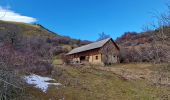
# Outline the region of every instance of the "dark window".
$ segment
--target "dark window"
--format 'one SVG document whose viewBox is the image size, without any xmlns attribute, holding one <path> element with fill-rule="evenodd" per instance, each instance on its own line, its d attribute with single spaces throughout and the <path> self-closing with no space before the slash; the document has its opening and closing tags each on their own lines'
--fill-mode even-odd
<svg viewBox="0 0 170 100">
<path fill-rule="evenodd" d="M 96 60 L 98 60 L 98 56 L 96 56 Z"/>
<path fill-rule="evenodd" d="M 80 59 L 82 61 L 84 61 L 86 57 L 85 56 L 81 56 Z"/>
</svg>

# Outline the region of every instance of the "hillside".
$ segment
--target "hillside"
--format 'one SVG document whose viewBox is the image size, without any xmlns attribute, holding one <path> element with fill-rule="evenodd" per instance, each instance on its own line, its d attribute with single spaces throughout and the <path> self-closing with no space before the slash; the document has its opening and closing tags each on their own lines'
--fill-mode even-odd
<svg viewBox="0 0 170 100">
<path fill-rule="evenodd" d="M 23 23 L 13 22 L 0 21 L 0 78 L 2 78 L 2 82 L 0 79 L 0 94 L 3 95 L 0 99 L 9 100 L 11 99 L 22 100 L 24 99 L 18 99 L 24 95 L 25 97 L 25 93 L 21 90 L 26 86 L 22 80 L 20 75 L 33 73 L 35 74 L 44 75 L 49 75 L 51 74 L 54 67 L 53 62 L 56 64 L 62 64 L 61 60 L 64 54 L 68 52 L 69 50 L 78 46 L 83 45 L 89 42 L 90 41 L 83 41 L 70 38 L 71 37 L 62 36 L 51 31 L 39 24 L 27 24 Z M 12 84 L 7 84 L 10 83 Z M 27 95 L 26 98 L 28 97 Z"/>
<path fill-rule="evenodd" d="M 137 46 L 147 44 L 149 44 L 153 42 L 153 35 L 152 37 L 153 33 L 151 32 L 138 33 L 134 32 L 126 32 L 125 34 L 118 38 L 117 37 L 116 43 L 120 45 L 121 46 L 129 47 L 130 46 Z"/>
<path fill-rule="evenodd" d="M 119 46 L 121 49 L 121 58 L 122 62 L 158 62 L 169 62 L 170 60 L 168 54 L 169 56 L 170 42 L 170 36 L 169 31 L 170 33 L 170 27 L 166 26 L 153 30 L 139 33 L 133 32 L 128 32 L 124 33 L 121 37 L 117 38 L 116 42 Z"/>
<path fill-rule="evenodd" d="M 0 33 L 2 34 L 6 34 L 8 32 L 14 32 L 19 34 L 23 34 L 25 36 L 34 36 L 32 37 L 36 36 L 47 37 L 51 37 L 58 36 L 57 34 L 53 33 L 52 33 L 41 27 L 37 25 L 28 24 L 16 22 L 12 22 L 0 21 Z"/>
<path fill-rule="evenodd" d="M 162 40 L 159 38 L 164 38 L 160 36 L 163 35 L 164 34 L 165 35 L 167 39 L 164 40 L 168 42 L 169 41 L 169 37 L 170 27 L 165 26 L 165 27 L 162 28 L 164 29 L 159 28 L 157 29 L 144 32 L 139 33 L 133 32 L 125 32 L 122 36 L 117 38 L 116 41 L 116 43 L 120 45 L 121 46 L 129 47 L 130 46 L 140 46 L 150 44 L 150 45 L 154 43 L 156 40 L 156 42 L 160 42 Z M 161 33 L 163 32 L 163 34 Z"/>
<path fill-rule="evenodd" d="M 89 41 L 85 41 L 74 39 L 71 38 L 66 36 L 62 36 L 57 33 L 55 33 L 51 31 L 43 26 L 39 24 L 30 24 L 15 22 L 0 21 L 0 46 L 6 46 L 12 44 L 15 49 L 18 49 L 15 51 L 20 51 L 24 52 L 29 51 L 35 52 L 36 54 L 38 54 L 36 51 L 38 50 L 40 53 L 39 56 L 50 56 L 50 57 L 54 62 L 56 65 L 57 63 L 59 64 L 63 63 L 61 59 L 62 59 L 62 56 L 69 51 L 74 48 L 89 43 Z M 45 57 L 46 60 L 49 60 L 48 57 Z M 30 49 L 32 50 L 25 50 L 27 49 L 31 48 Z M 38 49 L 36 50 L 34 49 Z M 40 49 L 41 48 L 43 49 Z M 44 50 L 45 49 L 47 50 Z"/>
<path fill-rule="evenodd" d="M 57 33 L 55 33 L 49 30 L 43 26 L 39 24 L 29 24 L 17 22 L 10 22 L 4 21 L 0 21 L 0 41 L 1 43 L 6 41 L 7 38 L 8 40 L 8 38 L 13 36 L 14 38 L 14 35 L 18 37 L 19 38 L 41 38 L 41 39 L 46 41 L 51 44 L 57 46 L 62 46 L 62 47 L 67 49 L 69 50 L 75 47 L 89 43 L 89 41 L 83 41 L 70 38 L 71 37 L 62 36 Z"/>
<path fill-rule="evenodd" d="M 4 21 L 0 21 L 0 36 L 2 37 L 6 34 L 14 33 L 23 35 L 25 37 L 36 37 L 47 38 L 51 38 L 51 39 L 55 37 L 61 38 L 65 38 L 68 39 L 73 42 L 77 41 L 79 40 L 71 39 L 71 38 L 59 35 L 57 34 L 59 33 L 55 33 L 47 29 L 41 25 L 39 24 L 29 24 L 17 22 L 10 22 Z"/>
</svg>

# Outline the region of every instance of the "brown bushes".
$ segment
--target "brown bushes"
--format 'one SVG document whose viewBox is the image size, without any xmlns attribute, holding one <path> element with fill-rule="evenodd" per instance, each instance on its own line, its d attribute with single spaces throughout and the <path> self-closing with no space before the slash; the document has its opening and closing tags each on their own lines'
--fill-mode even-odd
<svg viewBox="0 0 170 100">
<path fill-rule="evenodd" d="M 0 48 L 1 52 L 0 53 L 0 100 L 8 100 L 15 99 L 20 100 L 20 99 L 22 100 L 25 95 L 23 91 L 23 83 L 21 78 L 19 77 L 18 72 L 15 68 L 16 68 L 14 62 L 12 65 L 12 61 L 13 57 L 10 57 L 12 53 L 11 51 L 10 53 L 8 49 L 2 50 L 4 49 Z"/>
<path fill-rule="evenodd" d="M 5 41 L 1 42 L 2 44 L 0 47 L 0 99 L 3 100 L 17 99 L 18 100 L 21 98 L 21 100 L 23 100 L 24 95 L 23 88 L 24 83 L 23 83 L 21 78 L 19 75 L 20 72 L 29 73 L 48 74 L 50 74 L 52 70 L 53 66 L 51 64 L 51 60 L 50 62 L 51 57 L 50 53 L 47 51 L 51 48 L 49 47 L 51 46 L 42 44 L 44 42 L 34 39 L 36 40 L 30 39 L 26 39 L 25 42 L 19 43 L 21 42 L 12 41 L 15 42 L 18 44 L 24 44 L 22 45 L 16 45 L 10 42 Z"/>
<path fill-rule="evenodd" d="M 23 83 L 19 76 L 14 71 L 8 70 L 7 67 L 10 67 L 6 65 L 1 63 L 0 66 L 0 100 L 8 100 L 15 99 L 19 100 L 25 96 L 23 89 Z M 5 66 L 6 68 L 4 68 Z"/>
<path fill-rule="evenodd" d="M 121 53 L 120 60 L 122 63 L 137 62 L 149 62 L 156 63 L 167 62 L 166 56 L 165 52 L 161 49 L 160 50 L 161 46 L 156 48 L 157 47 L 151 46 L 149 47 L 144 47 L 146 48 L 139 47 L 141 48 L 121 48 Z"/>
</svg>

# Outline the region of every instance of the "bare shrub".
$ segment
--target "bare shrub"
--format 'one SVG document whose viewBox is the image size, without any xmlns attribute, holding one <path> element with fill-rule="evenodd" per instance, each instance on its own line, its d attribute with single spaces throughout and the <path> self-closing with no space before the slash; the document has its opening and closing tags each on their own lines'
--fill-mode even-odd
<svg viewBox="0 0 170 100">
<path fill-rule="evenodd" d="M 48 45 L 41 44 L 43 43 L 43 40 L 26 39 L 25 42 L 21 42 L 25 45 L 20 45 L 20 46 L 18 49 L 18 45 L 14 45 L 13 43 L 7 42 L 3 42 L 3 45 L 0 46 L 0 88 L 0 99 L 3 100 L 8 100 L 15 99 L 19 100 L 25 96 L 23 89 L 24 84 L 22 81 L 22 80 L 18 74 L 21 72 L 28 73 L 46 74 L 51 74 L 53 67 L 51 64 L 51 56 L 49 52 L 48 51 L 51 47 Z"/>
<path fill-rule="evenodd" d="M 109 36 L 111 35 L 106 34 L 103 32 L 101 33 L 99 33 L 99 39 L 98 37 L 97 41 L 103 40 L 111 37 Z"/>
<path fill-rule="evenodd" d="M 24 93 L 23 84 L 22 80 L 19 76 L 17 71 L 12 68 L 16 65 L 11 64 L 12 60 L 10 53 L 11 54 L 8 50 L 9 49 L 3 50 L 5 49 L 0 48 L 1 52 L 0 53 L 0 100 L 9 100 L 13 99 L 20 100 L 20 99 L 22 100 L 25 94 Z"/>
<path fill-rule="evenodd" d="M 8 70 L 6 65 L 1 63 L 0 66 L 0 100 L 8 100 L 15 99 L 17 100 L 23 98 L 25 94 L 24 95 L 23 83 L 19 76 L 13 71 Z"/>
<path fill-rule="evenodd" d="M 29 68 L 28 71 L 32 73 L 34 73 L 42 75 L 50 75 L 53 69 L 53 68 L 52 64 L 44 61 L 37 61 L 34 65 L 34 67 Z"/>
<path fill-rule="evenodd" d="M 57 55 L 64 54 L 62 53 L 67 53 L 69 51 L 61 46 L 55 46 L 57 47 L 53 47 L 50 52 L 52 53 L 52 55 L 56 56 Z"/>
<path fill-rule="evenodd" d="M 121 48 L 120 59 L 120 60 L 122 63 L 137 62 L 146 62 L 159 63 L 164 62 L 166 61 L 165 56 L 165 54 L 161 46 L 154 46 L 153 44 L 153 46 L 142 48 L 143 47 L 137 48 Z"/>
<path fill-rule="evenodd" d="M 70 38 L 60 37 L 54 37 L 56 38 L 52 38 L 51 41 L 54 46 L 58 46 L 60 44 L 71 44 L 72 41 L 70 41 Z"/>
<path fill-rule="evenodd" d="M 170 2 L 167 6 L 168 10 L 167 12 L 158 16 L 155 17 L 159 20 L 158 21 L 157 24 L 152 26 L 155 28 L 156 28 L 154 35 L 154 41 L 159 41 L 159 45 L 155 45 L 155 49 L 158 51 L 161 51 L 159 50 L 163 51 L 164 55 L 164 59 L 166 62 L 170 62 Z M 161 46 L 159 49 L 158 46 L 159 46 L 161 45 Z"/>
</svg>

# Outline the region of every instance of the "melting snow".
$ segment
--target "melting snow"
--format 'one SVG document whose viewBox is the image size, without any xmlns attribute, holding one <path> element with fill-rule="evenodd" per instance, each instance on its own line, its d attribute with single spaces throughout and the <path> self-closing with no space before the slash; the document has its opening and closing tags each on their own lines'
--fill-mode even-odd
<svg viewBox="0 0 170 100">
<path fill-rule="evenodd" d="M 49 81 L 54 81 L 56 80 L 48 77 L 44 77 L 37 75 L 33 74 L 33 75 L 26 76 L 23 78 L 27 81 L 25 82 L 31 85 L 36 85 L 34 87 L 41 89 L 44 93 L 45 92 L 48 90 L 48 86 L 51 85 L 55 85 L 56 86 L 63 85 L 61 83 L 57 83 L 51 82 Z"/>
</svg>

